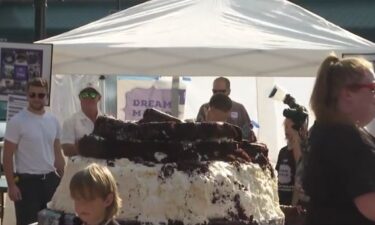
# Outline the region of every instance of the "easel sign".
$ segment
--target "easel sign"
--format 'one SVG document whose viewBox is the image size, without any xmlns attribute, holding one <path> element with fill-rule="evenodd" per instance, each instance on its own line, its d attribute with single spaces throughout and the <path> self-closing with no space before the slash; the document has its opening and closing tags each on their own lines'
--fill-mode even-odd
<svg viewBox="0 0 375 225">
<path fill-rule="evenodd" d="M 41 77 L 47 80 L 50 88 L 51 80 L 52 50 L 52 44 L 34 44 L 16 43 L 0 42 L 0 100 L 7 100 L 9 95 L 26 95 L 27 82 L 31 79 L 38 77 Z M 49 105 L 49 97 L 47 105 Z M 49 91 L 50 94 L 51 89 Z"/>
<path fill-rule="evenodd" d="M 28 106 L 28 104 L 27 97 L 23 95 L 10 95 L 8 96 L 7 113 L 7 117 L 6 121 L 8 121 L 16 114 Z"/>
</svg>

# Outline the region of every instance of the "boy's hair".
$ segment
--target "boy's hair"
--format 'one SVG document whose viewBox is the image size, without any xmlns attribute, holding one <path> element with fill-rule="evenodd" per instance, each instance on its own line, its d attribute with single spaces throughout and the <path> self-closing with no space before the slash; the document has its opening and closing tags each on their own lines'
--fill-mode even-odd
<svg viewBox="0 0 375 225">
<path fill-rule="evenodd" d="M 84 169 L 76 173 L 72 178 L 70 182 L 70 194 L 73 199 L 81 199 L 90 200 L 94 199 L 98 197 L 105 199 L 109 194 L 113 193 L 113 201 L 111 205 L 107 208 L 107 212 L 106 219 L 110 219 L 117 215 L 121 206 L 121 199 L 118 192 L 116 182 L 113 176 L 107 167 L 102 166 L 95 163 L 88 166 Z"/>
<path fill-rule="evenodd" d="M 45 89 L 48 94 L 49 90 L 48 83 L 46 79 L 39 77 L 35 78 L 34 78 L 28 81 L 27 86 L 27 90 L 29 90 L 30 86 L 37 87 L 41 87 L 45 88 Z"/>
<path fill-rule="evenodd" d="M 232 106 L 232 102 L 230 98 L 226 95 L 222 93 L 216 93 L 210 98 L 209 105 L 211 107 L 220 110 L 224 112 L 228 112 L 231 110 Z"/>
</svg>

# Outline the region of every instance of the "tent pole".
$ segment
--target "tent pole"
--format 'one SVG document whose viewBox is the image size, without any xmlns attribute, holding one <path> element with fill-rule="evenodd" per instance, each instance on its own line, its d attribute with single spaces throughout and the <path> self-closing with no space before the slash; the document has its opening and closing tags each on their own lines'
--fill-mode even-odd
<svg viewBox="0 0 375 225">
<path fill-rule="evenodd" d="M 173 76 L 172 83 L 171 103 L 172 107 L 171 110 L 172 116 L 178 117 L 179 113 L 179 91 L 180 81 L 179 76 Z"/>
<path fill-rule="evenodd" d="M 121 11 L 121 0 L 117 0 L 117 10 L 120 11 Z"/>
<path fill-rule="evenodd" d="M 282 117 L 282 115 L 277 115 L 275 105 L 271 99 L 264 100 L 265 92 L 267 96 L 274 86 L 275 81 L 273 77 L 256 77 L 256 85 L 257 109 L 257 114 L 259 123 L 258 138 L 261 142 L 266 143 L 269 150 L 269 158 L 271 162 L 276 162 L 278 154 L 278 144 L 280 141 L 280 136 L 277 127 L 282 127 L 278 119 Z"/>
<path fill-rule="evenodd" d="M 34 19 L 34 41 L 37 41 L 45 38 L 45 22 L 46 10 L 47 0 L 34 0 L 34 6 L 35 10 Z"/>
<path fill-rule="evenodd" d="M 99 80 L 101 90 L 102 94 L 101 99 L 101 112 L 104 114 L 108 113 L 106 111 L 106 100 L 107 96 L 106 91 L 106 77 L 104 75 L 100 75 Z"/>
</svg>

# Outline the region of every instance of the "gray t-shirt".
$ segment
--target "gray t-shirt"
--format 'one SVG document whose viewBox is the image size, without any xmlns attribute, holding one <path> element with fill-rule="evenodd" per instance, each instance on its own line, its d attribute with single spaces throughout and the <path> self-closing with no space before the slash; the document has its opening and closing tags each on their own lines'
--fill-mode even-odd
<svg viewBox="0 0 375 225">
<path fill-rule="evenodd" d="M 237 126 L 241 128 L 243 134 L 243 138 L 248 140 L 251 135 L 249 134 L 254 132 L 252 132 L 252 130 L 253 126 L 252 126 L 250 118 L 244 106 L 243 105 L 232 100 L 232 106 L 229 117 L 226 122 Z M 196 120 L 197 122 L 201 122 L 206 121 L 206 116 L 205 112 L 208 110 L 209 104 L 210 103 L 205 103 L 200 107 Z"/>
</svg>

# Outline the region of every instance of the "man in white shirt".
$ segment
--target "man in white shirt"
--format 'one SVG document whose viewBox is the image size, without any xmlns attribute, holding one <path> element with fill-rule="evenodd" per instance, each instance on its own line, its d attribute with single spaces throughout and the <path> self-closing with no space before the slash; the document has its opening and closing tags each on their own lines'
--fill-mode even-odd
<svg viewBox="0 0 375 225">
<path fill-rule="evenodd" d="M 78 140 L 84 136 L 89 134 L 93 132 L 95 122 L 100 113 L 98 109 L 98 104 L 101 98 L 101 96 L 98 85 L 93 83 L 87 83 L 84 87 L 79 93 L 78 97 L 79 96 L 81 108 L 82 109 L 74 114 L 64 122 L 63 127 L 62 137 L 61 144 L 62 142 L 62 147 L 66 156 L 71 156 L 78 155 Z"/>
<path fill-rule="evenodd" d="M 10 198 L 15 204 L 17 225 L 26 225 L 37 221 L 37 213 L 46 207 L 47 202 L 51 199 L 60 181 L 60 177 L 63 175 L 65 163 L 60 146 L 60 135 L 61 129 L 58 121 L 56 117 L 50 113 L 46 112 L 44 108 L 48 93 L 48 85 L 47 81 L 41 78 L 36 78 L 28 82 L 27 91 L 28 107 L 13 116 L 7 124 L 5 135 L 4 150 L 4 170 L 8 185 L 8 193 Z M 15 156 L 14 160 L 15 164 L 13 166 L 13 156 Z"/>
</svg>

